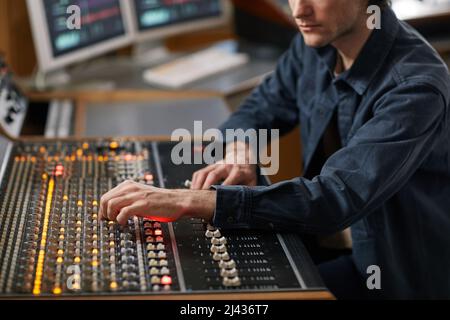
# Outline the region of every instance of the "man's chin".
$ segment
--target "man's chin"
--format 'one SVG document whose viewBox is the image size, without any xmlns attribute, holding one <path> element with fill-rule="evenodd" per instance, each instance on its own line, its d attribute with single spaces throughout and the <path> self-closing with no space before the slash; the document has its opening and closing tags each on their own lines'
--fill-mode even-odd
<svg viewBox="0 0 450 320">
<path fill-rule="evenodd" d="M 302 33 L 303 34 L 303 38 L 306 45 L 313 48 L 318 48 L 323 47 L 329 44 L 330 42 L 326 39 L 320 36 Z"/>
</svg>

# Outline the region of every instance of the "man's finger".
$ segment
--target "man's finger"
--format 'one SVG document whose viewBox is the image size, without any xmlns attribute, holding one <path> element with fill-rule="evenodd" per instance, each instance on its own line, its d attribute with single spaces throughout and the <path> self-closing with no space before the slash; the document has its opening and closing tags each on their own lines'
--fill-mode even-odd
<svg viewBox="0 0 450 320">
<path fill-rule="evenodd" d="M 121 210 L 121 209 L 130 205 L 137 201 L 139 194 L 137 193 L 134 193 L 130 194 L 125 194 L 125 195 L 114 198 L 108 201 L 107 207 L 107 211 L 106 215 L 109 220 L 114 221 Z"/>
<path fill-rule="evenodd" d="M 236 185 L 240 183 L 241 176 L 240 178 L 239 171 L 240 173 L 239 167 L 234 167 L 231 171 L 227 178 L 226 178 L 222 184 L 223 185 Z"/>
<path fill-rule="evenodd" d="M 191 187 L 191 189 L 196 190 L 201 189 L 207 177 L 210 172 L 216 169 L 217 165 L 211 165 L 198 171 L 194 173 L 192 182 Z"/>
<path fill-rule="evenodd" d="M 137 201 L 129 206 L 123 207 L 120 211 L 116 218 L 117 222 L 122 225 L 126 225 L 129 219 L 134 216 L 143 216 L 150 210 L 151 210 L 146 202 L 141 201 Z"/>
<path fill-rule="evenodd" d="M 226 166 L 219 166 L 213 171 L 209 173 L 202 186 L 202 189 L 209 189 L 212 185 L 216 184 L 222 179 L 226 178 L 228 174 Z"/>
<path fill-rule="evenodd" d="M 104 219 L 107 219 L 107 207 L 108 203 L 111 199 L 125 194 L 130 192 L 131 190 L 129 189 L 133 188 L 133 184 L 129 181 L 125 181 L 109 191 L 102 196 L 100 200 L 100 212 L 99 216 Z"/>
</svg>

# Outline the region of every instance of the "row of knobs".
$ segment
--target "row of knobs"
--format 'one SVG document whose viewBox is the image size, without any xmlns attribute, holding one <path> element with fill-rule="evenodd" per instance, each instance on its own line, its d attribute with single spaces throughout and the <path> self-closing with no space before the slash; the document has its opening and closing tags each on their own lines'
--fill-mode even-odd
<svg viewBox="0 0 450 320">
<path fill-rule="evenodd" d="M 220 230 L 208 224 L 206 228 L 207 228 L 205 235 L 211 242 L 210 252 L 211 251 L 213 260 L 217 261 L 220 269 L 220 275 L 222 278 L 222 284 L 226 287 L 237 287 L 241 285 L 241 281 L 238 275 L 238 272 L 236 268 L 236 264 L 234 260 L 230 258 L 230 256 L 227 250 L 227 242 L 226 238 L 222 236 Z"/>
</svg>

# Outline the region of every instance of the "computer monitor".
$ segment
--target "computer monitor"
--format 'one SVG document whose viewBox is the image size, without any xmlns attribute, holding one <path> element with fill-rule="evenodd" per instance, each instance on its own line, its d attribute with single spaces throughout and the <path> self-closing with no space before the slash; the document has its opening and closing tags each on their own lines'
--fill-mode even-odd
<svg viewBox="0 0 450 320">
<path fill-rule="evenodd" d="M 132 0 L 132 11 L 134 26 L 137 31 L 137 39 L 143 41 L 151 39 L 152 40 L 168 36 L 212 27 L 227 24 L 231 15 L 231 4 L 226 0 Z"/>
<path fill-rule="evenodd" d="M 68 65 L 94 57 L 129 44 L 133 41 L 134 37 L 131 22 L 131 12 L 129 0 L 27 0 L 28 8 L 39 65 L 39 71 L 44 73 L 63 68 Z M 75 4 L 80 10 L 80 29 L 74 28 L 67 23 L 71 16 L 71 12 L 66 9 Z"/>
</svg>

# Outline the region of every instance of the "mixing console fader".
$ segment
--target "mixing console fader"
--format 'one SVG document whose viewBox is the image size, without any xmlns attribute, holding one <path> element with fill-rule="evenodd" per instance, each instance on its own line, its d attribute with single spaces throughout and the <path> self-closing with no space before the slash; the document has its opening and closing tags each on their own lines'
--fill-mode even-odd
<svg viewBox="0 0 450 320">
<path fill-rule="evenodd" d="M 163 223 L 145 218 L 133 217 L 124 228 L 113 222 L 98 220 L 99 203 L 102 195 L 121 182 L 130 179 L 144 184 L 162 187 L 181 188 L 196 168 L 188 166 L 174 166 L 170 160 L 171 143 L 124 139 L 95 139 L 85 140 L 10 142 L 2 165 L 0 199 L 0 296 L 39 296 L 48 297 L 145 295 L 149 297 L 158 297 L 170 295 L 197 295 L 206 297 L 210 294 L 265 293 L 276 295 L 282 293 L 302 293 L 324 289 L 311 261 L 297 236 L 272 232 L 220 230 L 197 219 L 187 219 L 172 223 Z"/>
</svg>

